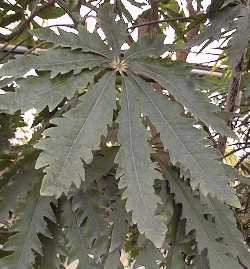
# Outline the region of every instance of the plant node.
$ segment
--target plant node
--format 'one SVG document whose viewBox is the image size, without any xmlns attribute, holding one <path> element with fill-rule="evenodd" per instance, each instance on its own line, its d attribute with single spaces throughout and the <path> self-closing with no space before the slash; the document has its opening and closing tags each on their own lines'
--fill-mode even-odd
<svg viewBox="0 0 250 269">
<path fill-rule="evenodd" d="M 121 60 L 119 56 L 115 56 L 113 60 L 110 65 L 112 68 L 118 72 L 120 72 L 122 74 L 124 71 L 125 73 L 127 69 L 127 67 L 128 69 L 127 64 L 125 60 Z"/>
</svg>

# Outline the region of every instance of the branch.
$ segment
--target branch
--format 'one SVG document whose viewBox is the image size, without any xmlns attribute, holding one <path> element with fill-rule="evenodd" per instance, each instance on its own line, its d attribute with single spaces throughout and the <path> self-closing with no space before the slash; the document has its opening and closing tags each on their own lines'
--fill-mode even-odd
<svg viewBox="0 0 250 269">
<path fill-rule="evenodd" d="M 250 157 L 250 152 L 248 152 L 243 156 L 242 156 L 235 166 L 235 168 L 239 168 L 242 163 L 248 158 L 249 155 Z"/>
<path fill-rule="evenodd" d="M 225 109 L 226 110 L 223 111 L 232 113 L 236 111 L 237 107 L 237 101 L 239 97 L 240 87 L 241 82 L 245 56 L 246 53 L 243 53 L 240 60 L 237 65 L 233 68 L 233 76 L 230 83 L 226 100 Z M 226 146 L 227 141 L 227 137 L 225 136 L 220 136 L 218 140 L 218 143 L 217 147 L 220 151 L 223 155 L 224 154 Z M 231 126 L 232 120 L 233 119 L 230 119 L 227 124 L 229 125 L 227 126 Z"/>
<path fill-rule="evenodd" d="M 193 18 L 189 17 L 173 17 L 175 18 L 170 18 L 161 20 L 147 21 L 149 22 L 142 23 L 128 27 L 128 30 L 132 30 L 136 28 L 150 25 L 159 24 L 165 22 L 178 21 L 176 20 L 181 21 L 188 21 Z"/>
<path fill-rule="evenodd" d="M 35 17 L 43 10 L 46 9 L 51 6 L 54 5 L 55 1 L 56 0 L 49 0 L 48 2 L 41 6 L 37 6 L 32 12 L 29 18 L 26 20 L 22 22 L 18 25 L 16 30 L 11 33 L 12 34 L 6 35 L 0 34 L 0 38 L 6 42 L 7 42 L 18 36 L 26 30 L 27 26 L 33 19 Z"/>
<path fill-rule="evenodd" d="M 79 23 L 79 18 L 78 20 L 77 16 L 75 16 L 69 7 L 64 0 L 55 0 L 56 3 L 69 15 L 73 22 L 76 27 Z"/>
<path fill-rule="evenodd" d="M 240 86 L 244 69 L 245 60 L 247 52 L 247 48 L 241 55 L 240 60 L 236 64 L 232 66 L 233 72 L 233 76 L 230 83 L 228 91 L 228 93 L 225 106 L 225 110 L 226 112 L 230 112 L 232 113 L 236 111 L 238 104 L 237 104 L 239 100 Z M 227 141 L 227 137 L 225 136 L 220 136 L 218 142 L 218 146 L 217 146 L 221 153 L 224 154 L 226 146 Z M 250 8 L 250 0 L 244 0 L 244 3 L 242 2 L 246 7 Z M 231 118 L 228 122 L 228 126 L 231 126 L 232 122 Z"/>
<path fill-rule="evenodd" d="M 196 37 L 198 34 L 200 29 L 200 25 L 198 24 L 191 29 L 191 30 L 187 32 L 186 36 L 186 40 L 189 41 Z M 186 0 L 186 7 L 188 11 L 189 17 L 195 17 L 198 11 L 197 9 L 197 12 L 194 8 L 192 0 Z M 184 49 L 176 53 L 176 56 L 178 60 L 186 61 L 191 49 L 189 48 L 185 49 Z"/>
</svg>

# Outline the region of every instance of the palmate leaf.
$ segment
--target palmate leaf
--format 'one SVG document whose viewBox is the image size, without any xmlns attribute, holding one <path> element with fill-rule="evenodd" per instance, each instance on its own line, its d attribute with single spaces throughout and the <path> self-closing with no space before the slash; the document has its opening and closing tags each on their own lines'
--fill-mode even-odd
<svg viewBox="0 0 250 269">
<path fill-rule="evenodd" d="M 119 166 L 119 173 L 121 176 L 119 183 L 119 188 L 124 189 L 123 198 L 126 199 L 126 208 L 128 212 L 132 211 L 132 218 L 133 222 L 138 224 L 138 228 L 141 233 L 145 233 L 145 236 L 151 240 L 157 247 L 161 247 L 163 242 L 166 230 L 166 227 L 161 217 L 155 215 L 157 206 L 160 202 L 159 198 L 154 192 L 153 184 L 158 175 L 153 167 L 153 165 L 150 160 L 150 149 L 147 140 L 148 136 L 141 119 L 140 103 L 137 100 L 140 95 L 140 92 L 131 87 L 130 80 L 125 78 L 121 101 L 121 111 L 119 117 L 119 125 L 118 138 L 121 144 L 121 147 L 118 154 Z"/>
<path fill-rule="evenodd" d="M 42 172 L 34 169 L 35 163 L 38 153 L 36 152 L 28 156 L 27 155 L 24 159 L 20 161 L 20 168 L 8 179 L 8 183 L 1 189 L 0 194 L 0 223 L 7 219 L 9 215 L 9 211 L 15 211 L 17 205 L 19 200 L 23 200 L 26 196 L 28 191 L 30 191 L 33 183 L 41 180 L 42 176 Z"/>
<path fill-rule="evenodd" d="M 217 225 L 211 219 L 205 217 L 211 212 L 207 205 L 194 195 L 189 187 L 185 182 L 180 179 L 178 175 L 173 169 L 170 168 L 165 171 L 165 175 L 170 185 L 171 190 L 175 195 L 176 202 L 182 204 L 183 213 L 183 217 L 186 218 L 186 228 L 188 232 L 195 230 L 199 249 L 200 253 L 207 248 L 207 254 L 211 268 L 216 269 L 224 269 L 233 268 L 238 269 L 242 268 L 239 264 L 237 260 L 237 253 L 234 253 L 234 249 L 233 249 L 227 244 L 228 242 L 224 240 L 223 233 Z"/>
<path fill-rule="evenodd" d="M 71 200 L 67 200 L 65 199 L 61 207 L 62 211 L 61 216 L 61 220 L 64 231 L 66 243 L 64 247 L 65 248 L 65 252 L 68 256 L 70 262 L 79 259 L 79 265 L 78 269 L 94 269 L 99 268 L 94 265 L 89 256 L 88 257 L 89 251 L 88 241 L 84 233 L 85 227 L 81 225 L 79 218 L 72 208 L 72 204 Z"/>
<path fill-rule="evenodd" d="M 84 53 L 80 51 L 72 51 L 68 49 L 59 48 L 57 49 L 51 49 L 38 55 L 27 55 L 18 57 L 14 60 L 12 60 L 5 64 L 0 70 L 0 76 L 11 76 L 15 78 L 21 77 L 29 71 L 33 69 L 40 71 L 51 71 L 51 76 L 52 78 L 60 74 L 64 74 L 73 71 L 74 74 L 80 73 L 84 69 L 91 69 L 95 67 L 100 66 L 107 62 L 107 59 L 101 56 L 94 54 L 88 53 Z"/>
<path fill-rule="evenodd" d="M 37 161 L 36 167 L 39 168 L 50 165 L 44 169 L 46 174 L 43 180 L 41 191 L 42 195 L 54 195 L 58 198 L 64 191 L 66 194 L 73 182 L 79 188 L 81 180 L 85 180 L 85 173 L 82 161 L 90 163 L 92 159 L 92 151 L 98 144 L 100 135 L 106 132 L 107 123 L 112 119 L 115 95 L 115 73 L 106 73 L 93 88 L 80 98 L 80 104 L 75 108 L 64 114 L 64 118 L 59 118 L 52 121 L 57 127 L 48 129 L 44 134 L 49 137 L 39 142 L 36 147 L 43 150 Z"/>
<path fill-rule="evenodd" d="M 217 106 L 208 102 L 206 95 L 199 91 L 195 80 L 190 73 L 190 69 L 182 63 L 178 63 L 168 62 L 165 58 L 164 61 L 143 59 L 129 59 L 129 69 L 141 75 L 152 79 L 158 83 L 163 87 L 169 91 L 176 99 L 179 102 L 195 115 L 194 116 L 200 119 L 215 130 L 224 135 L 231 137 L 235 137 L 234 133 L 230 130 L 225 121 L 217 116 L 215 113 L 219 111 Z"/>
<path fill-rule="evenodd" d="M 36 183 L 34 187 L 28 194 L 26 198 L 21 202 L 15 216 L 18 217 L 18 220 L 14 226 L 14 228 L 17 232 L 9 238 L 8 242 L 4 246 L 4 251 L 15 251 L 7 257 L 0 259 L 0 269 L 25 269 L 29 268 L 34 261 L 34 255 L 33 250 L 41 254 L 41 243 L 38 238 L 38 232 L 49 237 L 50 235 L 47 229 L 47 225 L 44 219 L 44 217 L 54 220 L 54 215 L 50 205 L 51 199 L 47 197 L 41 197 L 39 191 L 40 189 L 41 179 L 40 177 L 40 182 Z"/>
<path fill-rule="evenodd" d="M 130 76 L 127 80 L 127 85 L 131 92 L 137 92 L 137 99 L 139 99 L 143 112 L 147 114 L 154 124 L 161 135 L 161 139 L 164 145 L 170 153 L 170 157 L 173 163 L 180 163 L 186 171 L 188 169 L 191 175 L 191 184 L 194 189 L 199 185 L 202 192 L 206 196 L 209 192 L 212 196 L 216 196 L 221 200 L 226 202 L 234 206 L 241 207 L 238 200 L 231 189 L 228 185 L 230 179 L 224 169 L 223 163 L 219 162 L 217 152 L 213 149 L 207 147 L 208 142 L 204 141 L 205 134 L 200 130 L 193 127 L 194 121 L 191 119 L 184 116 L 183 108 L 177 103 L 169 101 L 167 97 L 154 92 L 151 87 L 138 77 Z"/>
<path fill-rule="evenodd" d="M 96 33 L 91 33 L 87 31 L 86 27 L 82 26 L 79 26 L 77 35 L 73 33 L 64 31 L 58 28 L 60 35 L 58 35 L 50 29 L 46 28 L 35 30 L 31 32 L 40 39 L 56 44 L 62 47 L 69 47 L 73 50 L 76 49 L 80 49 L 84 52 L 91 52 L 108 58 L 112 58 L 112 52 Z"/>
<path fill-rule="evenodd" d="M 18 81 L 18 87 L 16 88 L 16 92 L 9 92 L 3 95 L 0 95 L 0 111 L 12 113 L 20 109 L 24 112 L 34 107 L 38 111 L 43 110 L 47 105 L 50 111 L 54 109 L 65 97 L 71 99 L 74 95 L 77 90 L 85 89 L 88 84 L 93 82 L 95 76 L 98 70 L 92 70 L 90 71 L 86 70 L 77 75 L 70 74 L 62 75 L 58 75 L 56 78 L 50 79 L 50 76 L 48 72 L 40 72 L 38 77 L 32 76 Z"/>
</svg>

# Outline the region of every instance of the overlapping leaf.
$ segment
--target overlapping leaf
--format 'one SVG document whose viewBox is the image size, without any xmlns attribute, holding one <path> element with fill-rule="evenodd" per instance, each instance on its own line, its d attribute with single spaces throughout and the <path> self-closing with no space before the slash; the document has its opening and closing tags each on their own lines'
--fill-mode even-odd
<svg viewBox="0 0 250 269">
<path fill-rule="evenodd" d="M 44 216 L 54 221 L 54 216 L 50 204 L 50 199 L 46 197 L 41 197 L 39 192 L 41 180 L 40 182 L 36 183 L 33 189 L 28 193 L 27 198 L 22 201 L 19 208 L 16 213 L 18 220 L 15 226 L 17 233 L 11 236 L 7 243 L 5 244 L 4 249 L 6 251 L 13 251 L 13 253 L 6 257 L 0 260 L 0 265 L 1 269 L 27 269 L 34 261 L 34 255 L 33 250 L 41 254 L 41 244 L 38 238 L 38 233 L 41 233 L 47 236 L 50 236 L 47 229 L 47 225 L 44 219 Z"/>
<path fill-rule="evenodd" d="M 12 60 L 5 64 L 0 70 L 0 76 L 11 76 L 15 78 L 21 77 L 31 70 L 34 69 L 40 71 L 51 71 L 51 77 L 54 77 L 59 74 L 64 74 L 73 71 L 74 74 L 80 73 L 84 69 L 91 69 L 95 67 L 100 66 L 107 62 L 107 59 L 99 55 L 88 53 L 84 53 L 80 51 L 72 51 L 68 49 L 59 48 L 57 49 L 51 49 L 38 55 L 27 55 L 18 57 L 14 60 Z"/>
<path fill-rule="evenodd" d="M 106 148 L 101 148 L 101 149 L 94 152 L 94 155 L 93 160 L 90 164 L 86 164 L 84 165 L 85 169 L 85 174 L 86 182 L 87 186 L 93 182 L 98 180 L 103 176 L 107 175 L 109 171 L 110 171 L 114 164 L 114 160 L 116 156 L 118 151 L 118 147 L 104 147 Z"/>
<path fill-rule="evenodd" d="M 156 246 L 160 247 L 163 242 L 166 229 L 163 221 L 160 216 L 155 216 L 157 206 L 160 202 L 159 197 L 155 195 L 153 185 L 157 174 L 150 161 L 150 151 L 149 146 L 147 143 L 147 134 L 141 120 L 141 115 L 140 104 L 138 101 L 138 97 L 140 97 L 140 92 L 131 87 L 131 82 L 127 79 L 125 79 L 121 102 L 122 107 L 119 118 L 120 127 L 119 128 L 118 138 L 121 144 L 120 150 L 118 154 L 120 174 L 125 173 L 120 177 L 119 188 L 125 188 L 125 190 L 122 197 L 126 199 L 126 206 L 127 210 L 132 212 L 132 218 L 133 222 L 138 224 L 138 228 L 141 233 L 145 233 L 146 237 L 153 241 Z"/>
<path fill-rule="evenodd" d="M 91 162 L 92 158 L 92 151 L 98 144 L 100 135 L 106 132 L 107 124 L 112 118 L 114 105 L 115 81 L 115 73 L 106 73 L 93 88 L 80 98 L 81 103 L 75 108 L 66 113 L 65 117 L 53 120 L 57 127 L 48 129 L 45 133 L 49 138 L 43 140 L 38 143 L 36 147 L 43 150 L 38 159 L 36 168 L 48 166 L 44 170 L 46 174 L 43 181 L 41 192 L 44 195 L 54 195 L 58 197 L 64 192 L 67 193 L 72 183 L 79 187 L 82 179 L 84 180 L 85 174 L 82 159 L 87 163 Z"/>
<path fill-rule="evenodd" d="M 86 28 L 82 26 L 79 26 L 77 35 L 73 33 L 64 31 L 58 28 L 60 35 L 58 35 L 54 32 L 48 28 L 44 28 L 37 30 L 31 32 L 40 39 L 56 44 L 62 47 L 68 47 L 72 48 L 72 50 L 76 49 L 80 49 L 84 52 L 91 52 L 111 59 L 112 54 L 110 50 L 96 33 L 92 33 L 88 32 Z"/>
<path fill-rule="evenodd" d="M 143 111 L 147 113 L 161 135 L 161 139 L 164 145 L 169 151 L 171 160 L 175 163 L 178 162 L 187 170 L 188 169 L 191 175 L 191 184 L 193 188 L 199 187 L 205 196 L 209 193 L 213 196 L 217 196 L 220 200 L 225 201 L 230 204 L 239 207 L 239 203 L 233 192 L 228 185 L 229 180 L 228 175 L 225 171 L 223 164 L 218 161 L 218 155 L 216 151 L 207 147 L 207 143 L 201 130 L 193 128 L 194 121 L 182 115 L 184 114 L 182 107 L 178 104 L 174 102 L 170 102 L 167 97 L 154 92 L 143 80 L 138 77 L 130 77 L 127 83 L 129 88 L 132 92 L 136 91 L 137 95 L 140 100 Z M 142 150 L 137 146 L 138 150 Z"/>
<path fill-rule="evenodd" d="M 225 241 L 230 248 L 231 248 L 234 255 L 239 257 L 240 260 L 248 269 L 250 266 L 249 251 L 247 250 L 246 246 L 243 241 L 243 237 L 240 231 L 237 227 L 237 226 L 234 215 L 232 210 L 225 205 L 221 203 L 218 199 L 213 199 L 209 196 L 208 196 L 206 201 L 208 202 L 208 206 L 209 206 L 215 218 L 215 223 L 219 228 L 223 236 Z"/>
<path fill-rule="evenodd" d="M 64 254 L 65 243 L 63 239 L 64 239 L 63 233 L 61 225 L 57 222 L 58 223 L 53 223 L 52 221 L 48 221 L 48 228 L 52 236 L 53 237 L 49 238 L 45 236 L 40 236 L 40 238 L 42 245 L 42 251 L 43 255 L 39 255 L 36 260 L 36 265 L 38 265 L 33 267 L 36 269 L 56 269 L 60 268 L 61 261 L 60 260 L 60 254 L 62 253 Z"/>
<path fill-rule="evenodd" d="M 161 35 L 153 36 L 148 35 L 138 38 L 138 41 L 133 43 L 128 51 L 126 51 L 125 55 L 125 59 L 140 58 L 155 57 L 159 57 L 164 53 L 167 51 L 171 51 L 174 49 L 174 45 L 170 44 L 164 44 L 165 36 L 166 35 Z"/>
<path fill-rule="evenodd" d="M 146 269 L 157 269 L 161 268 L 160 266 L 162 259 L 163 261 L 163 256 L 160 251 L 160 250 L 155 247 L 152 243 L 151 241 L 147 240 L 141 236 L 139 236 L 139 253 L 137 257 L 136 258 L 135 264 L 136 268 L 143 266 L 145 266 Z"/>
<path fill-rule="evenodd" d="M 167 244 L 169 244 L 168 251 L 168 252 L 165 263 L 166 263 L 166 268 L 182 268 L 185 266 L 184 263 L 184 255 L 188 255 L 190 256 L 194 254 L 194 252 L 192 249 L 193 242 L 192 237 L 190 238 L 186 235 L 186 231 L 185 227 L 187 222 L 183 219 L 181 219 L 181 208 L 180 206 L 176 206 L 174 215 L 169 226 L 169 230 L 167 236 Z"/>
<path fill-rule="evenodd" d="M 34 169 L 35 164 L 35 160 L 38 154 L 35 153 L 21 161 L 20 162 L 20 169 L 13 174 L 9 179 L 7 184 L 1 189 L 0 194 L 0 221 L 2 222 L 7 219 L 9 215 L 9 211 L 13 211 L 15 210 L 19 200 L 23 200 L 26 196 L 28 191 L 31 191 L 32 185 L 35 182 L 39 182 L 42 177 L 42 172 Z"/>
<path fill-rule="evenodd" d="M 119 266 L 121 266 L 120 258 L 120 254 L 122 246 L 124 242 L 126 234 L 128 231 L 128 219 L 129 219 L 128 215 L 125 210 L 125 205 L 124 201 L 118 200 L 112 208 L 112 212 L 111 217 L 113 224 L 112 231 L 111 240 L 108 257 L 106 258 L 104 269 L 118 269 Z"/>
<path fill-rule="evenodd" d="M 89 249 L 87 237 L 85 235 L 85 226 L 80 225 L 83 224 L 79 220 L 79 218 L 72 208 L 72 204 L 70 200 L 63 202 L 62 211 L 62 223 L 64 230 L 66 241 L 65 249 L 68 256 L 70 262 L 79 259 L 79 269 L 95 269 L 99 267 L 95 266 L 88 255 L 89 253 Z"/>
<path fill-rule="evenodd" d="M 100 7 L 98 15 L 98 23 L 99 21 L 101 27 L 105 34 L 108 42 L 114 53 L 119 55 L 122 44 L 124 44 L 128 35 L 127 31 L 127 27 L 125 23 L 121 20 L 117 21 L 115 20 L 114 7 L 109 4 L 104 4 Z"/>
<path fill-rule="evenodd" d="M 16 92 L 9 92 L 3 95 L 0 95 L 0 111 L 12 113 L 20 109 L 24 112 L 32 108 L 34 108 L 39 111 L 43 110 L 48 105 L 49 110 L 53 110 L 65 97 L 71 99 L 74 95 L 77 90 L 85 89 L 88 84 L 94 81 L 94 77 L 97 72 L 95 69 L 91 71 L 84 71 L 77 75 L 68 74 L 64 75 L 57 76 L 56 78 L 50 79 L 50 76 L 48 72 L 41 72 L 38 77 L 33 76 L 29 76 L 28 78 L 20 80 L 18 83 L 19 86 L 16 88 Z"/>
<path fill-rule="evenodd" d="M 73 197 L 72 204 L 73 211 L 78 215 L 78 220 L 79 224 L 84 228 L 83 233 L 85 237 L 87 247 L 92 255 L 96 258 L 94 259 L 99 260 L 108 253 L 110 231 L 110 227 L 105 219 L 105 211 L 104 206 L 102 202 L 102 198 L 98 192 L 94 189 L 90 189 L 85 192 L 81 190 L 77 191 Z"/>
<path fill-rule="evenodd" d="M 229 55 L 231 59 L 233 66 L 237 66 L 245 53 L 249 45 L 250 37 L 249 31 L 250 25 L 250 12 L 249 7 L 242 7 L 239 16 L 238 20 L 236 22 L 236 30 L 231 39 L 228 45 L 229 47 Z"/>
<path fill-rule="evenodd" d="M 227 126 L 225 121 L 217 116 L 215 112 L 218 112 L 218 107 L 208 102 L 207 97 L 203 93 L 199 91 L 198 86 L 193 78 L 190 73 L 190 69 L 185 67 L 185 65 L 180 63 L 167 62 L 165 59 L 164 62 L 157 60 L 148 60 L 132 59 L 128 62 L 130 62 L 129 68 L 140 75 L 148 77 L 154 80 L 171 93 L 176 99 L 179 102 L 195 115 L 195 117 L 199 118 L 214 129 L 222 134 L 232 137 L 236 136 L 232 132 Z"/>
<path fill-rule="evenodd" d="M 208 257 L 211 268 L 216 269 L 223 269 L 234 268 L 240 269 L 241 267 L 238 262 L 237 255 L 231 247 L 224 239 L 223 233 L 217 225 L 209 218 L 205 217 L 211 213 L 209 208 L 198 198 L 194 195 L 188 185 L 178 177 L 177 173 L 171 169 L 166 170 L 166 178 L 169 182 L 171 190 L 175 195 L 176 201 L 178 203 L 182 203 L 183 215 L 186 219 L 187 227 L 187 232 L 194 230 L 196 231 L 196 237 L 198 244 L 199 251 L 202 252 L 202 250 L 207 248 L 208 252 Z"/>
</svg>

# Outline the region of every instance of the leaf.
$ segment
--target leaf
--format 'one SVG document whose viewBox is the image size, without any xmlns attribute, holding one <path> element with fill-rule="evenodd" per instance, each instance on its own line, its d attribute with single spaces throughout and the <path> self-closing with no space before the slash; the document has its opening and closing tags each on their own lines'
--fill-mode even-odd
<svg viewBox="0 0 250 269">
<path fill-rule="evenodd" d="M 81 222 L 79 222 L 79 218 L 72 208 L 72 204 L 70 200 L 64 200 L 62 207 L 62 214 L 61 218 L 62 224 L 64 230 L 66 241 L 65 245 L 66 253 L 71 261 L 79 259 L 79 265 L 78 269 L 92 269 L 97 268 L 93 265 L 91 265 L 91 260 L 88 255 L 89 253 L 88 242 L 85 235 L 84 236 L 84 231 L 85 227 L 81 226 Z"/>
<path fill-rule="evenodd" d="M 210 211 L 206 204 L 204 203 L 192 193 L 188 185 L 178 177 L 177 173 L 171 169 L 167 169 L 165 172 L 166 179 L 169 181 L 171 192 L 175 194 L 175 198 L 177 203 L 181 203 L 183 210 L 183 217 L 186 218 L 186 226 L 187 232 L 195 230 L 199 250 L 200 254 L 206 247 L 208 251 L 208 258 L 212 269 L 226 269 L 231 268 L 240 269 L 241 267 L 238 262 L 236 256 L 237 255 L 227 244 L 224 240 L 222 231 L 206 216 L 210 214 Z"/>
<path fill-rule="evenodd" d="M 109 254 L 106 260 L 105 259 L 104 269 L 122 269 L 124 268 L 121 263 L 120 260 L 120 254 L 119 250 L 116 250 L 110 253 Z"/>
<path fill-rule="evenodd" d="M 161 139 L 164 145 L 170 153 L 170 158 L 174 164 L 180 164 L 184 169 L 184 171 L 189 171 L 191 176 L 191 185 L 194 190 L 198 185 L 205 197 L 208 193 L 219 198 L 221 201 L 225 201 L 234 206 L 240 207 L 239 201 L 228 184 L 230 178 L 228 178 L 228 173 L 225 172 L 223 163 L 218 160 L 219 156 L 214 148 L 208 148 L 208 142 L 204 141 L 205 134 L 200 130 L 193 127 L 194 122 L 191 118 L 185 117 L 183 109 L 178 103 L 169 101 L 169 99 L 165 96 L 153 91 L 143 80 L 138 77 L 130 76 L 129 83 L 129 87 L 131 91 L 136 92 L 140 99 L 143 112 L 147 114 L 161 135 Z M 135 148 L 140 148 L 137 143 Z"/>
<path fill-rule="evenodd" d="M 57 223 L 54 223 L 50 221 L 48 221 L 48 228 L 51 234 L 52 234 L 52 238 L 48 238 L 44 236 L 39 237 L 41 241 L 42 245 L 42 251 L 43 255 L 41 256 L 40 254 L 38 261 L 36 261 L 36 265 L 35 269 L 56 269 L 60 268 L 60 254 L 62 254 L 63 250 L 64 246 L 65 248 L 64 240 L 62 240 L 63 236 L 62 228 L 58 220 L 57 219 Z M 63 242 L 63 246 L 62 248 L 62 244 Z"/>
<path fill-rule="evenodd" d="M 153 79 L 163 87 L 169 91 L 176 99 L 179 102 L 190 111 L 194 114 L 194 116 L 200 119 L 207 124 L 220 133 L 227 136 L 235 137 L 234 133 L 230 130 L 225 121 L 218 117 L 215 112 L 219 111 L 218 107 L 208 102 L 208 100 L 206 96 L 198 90 L 196 82 L 190 73 L 188 68 L 183 64 L 179 63 L 167 62 L 165 65 L 166 59 L 164 59 L 164 62 L 157 60 L 143 60 L 135 59 L 130 61 L 129 68 L 130 69 L 139 74 Z"/>
<path fill-rule="evenodd" d="M 157 207 L 160 202 L 160 198 L 155 195 L 153 186 L 154 180 L 158 175 L 154 169 L 150 159 L 150 149 L 148 144 L 147 146 L 147 133 L 142 123 L 141 117 L 140 113 L 141 113 L 138 101 L 138 91 L 131 87 L 131 81 L 125 78 L 121 102 L 121 111 L 119 117 L 119 126 L 118 138 L 121 145 L 118 155 L 120 174 L 125 173 L 120 177 L 119 188 L 125 190 L 123 194 L 123 199 L 126 199 L 126 208 L 128 212 L 132 211 L 132 218 L 133 222 L 138 224 L 139 231 L 152 241 L 157 247 L 161 247 L 163 242 L 166 230 L 166 226 L 160 216 L 155 216 Z"/>
<path fill-rule="evenodd" d="M 193 252 L 192 247 L 194 242 L 193 242 L 192 238 L 188 238 L 188 236 L 186 236 L 186 231 L 185 227 L 187 222 L 183 219 L 181 219 L 181 207 L 176 205 L 175 209 L 175 213 L 173 217 L 169 226 L 169 228 L 166 239 L 168 246 L 169 244 L 168 251 L 165 263 L 166 263 L 166 268 L 171 268 L 180 269 L 185 268 L 184 257 L 185 254 L 189 256 L 192 256 Z"/>
<path fill-rule="evenodd" d="M 89 250 L 94 255 L 95 259 L 100 260 L 103 256 L 107 254 L 109 245 L 110 230 L 106 219 L 104 218 L 108 216 L 106 216 L 102 198 L 98 192 L 94 188 L 84 192 L 80 189 L 81 190 L 77 191 L 73 197 L 72 204 L 73 211 L 78 215 L 78 220 L 79 224 L 84 228 L 83 232 L 86 239 L 86 243 Z"/>
<path fill-rule="evenodd" d="M 242 6 L 240 15 L 236 22 L 236 30 L 233 34 L 231 39 L 228 44 L 229 48 L 229 56 L 234 67 L 236 67 L 239 63 L 249 45 L 250 37 L 249 31 L 250 25 L 250 14 L 249 7 L 246 7 Z"/>
<path fill-rule="evenodd" d="M 17 170 L 15 174 L 8 180 L 8 184 L 1 189 L 0 194 L 0 221 L 7 220 L 9 215 L 9 211 L 14 211 L 19 201 L 19 200 L 23 200 L 26 196 L 28 191 L 31 191 L 32 183 L 39 182 L 42 177 L 42 172 L 34 169 L 36 157 L 38 156 L 37 151 L 35 154 L 31 154 L 31 156 L 27 157 L 23 160 L 22 160 L 20 164 L 21 168 Z"/>
<path fill-rule="evenodd" d="M 105 57 L 110 59 L 112 58 L 112 54 L 108 47 L 101 39 L 96 33 L 91 33 L 87 31 L 86 27 L 82 26 L 79 26 L 77 35 L 73 33 L 64 31 L 59 28 L 58 30 L 61 35 L 58 35 L 50 29 L 46 28 L 39 28 L 41 29 L 31 31 L 31 33 L 38 37 L 39 39 L 54 43 L 62 47 L 69 47 L 74 50 L 76 49 L 80 49 L 84 52 L 91 52 Z"/>
<path fill-rule="evenodd" d="M 91 69 L 95 67 L 100 66 L 108 61 L 103 57 L 98 55 L 88 53 L 84 53 L 77 51 L 73 51 L 66 49 L 51 49 L 39 55 L 27 55 L 18 57 L 14 60 L 12 60 L 5 64 L 3 66 L 0 70 L 0 76 L 11 76 L 15 78 L 21 77 L 29 71 L 33 69 L 40 71 L 51 71 L 51 78 L 55 77 L 59 74 L 64 74 L 73 71 L 74 74 L 77 74 L 81 72 L 81 70 L 86 69 L 86 68 Z"/>
<path fill-rule="evenodd" d="M 44 217 L 54 220 L 54 215 L 50 206 L 50 199 L 46 197 L 41 197 L 39 192 L 40 188 L 40 182 L 34 186 L 33 190 L 29 192 L 26 199 L 22 201 L 16 215 L 20 218 L 14 226 L 17 231 L 14 235 L 12 235 L 8 241 L 4 246 L 4 251 L 15 251 L 7 257 L 0 259 L 0 265 L 1 269 L 27 269 L 34 261 L 34 255 L 33 250 L 41 254 L 41 244 L 38 238 L 38 233 L 42 233 L 43 235 L 50 236 L 47 229 L 47 225 L 44 219 Z"/>
<path fill-rule="evenodd" d="M 138 268 L 140 266 L 145 266 L 146 269 L 159 269 L 160 267 L 158 263 L 162 261 L 163 259 L 163 257 L 160 251 L 149 241 L 139 237 L 140 244 L 139 253 L 137 257 L 136 258 L 135 264 L 135 268 Z"/>
<path fill-rule="evenodd" d="M 113 223 L 112 234 L 111 238 L 110 251 L 111 252 L 115 251 L 117 249 L 121 248 L 125 238 L 125 236 L 128 230 L 128 218 L 129 218 L 125 210 L 125 205 L 124 201 L 118 200 L 117 201 L 112 207 L 111 219 Z"/>
<path fill-rule="evenodd" d="M 126 41 L 128 35 L 127 31 L 127 27 L 125 23 L 120 19 L 119 21 L 115 21 L 116 17 L 114 13 L 114 6 L 107 3 L 105 3 L 99 8 L 98 17 L 98 21 L 101 27 L 104 32 L 106 37 L 109 44 L 112 48 L 114 52 L 114 54 L 119 54 L 121 47 Z"/>
<path fill-rule="evenodd" d="M 63 9 L 59 7 L 53 6 L 48 9 L 45 9 L 39 12 L 38 16 L 41 18 L 46 20 L 51 19 L 55 19 L 64 15 L 65 13 Z"/>
<path fill-rule="evenodd" d="M 108 122 L 112 119 L 114 103 L 115 81 L 115 73 L 106 73 L 95 86 L 84 95 L 79 98 L 81 102 L 77 107 L 64 114 L 65 118 L 58 118 L 51 121 L 58 127 L 48 129 L 45 133 L 49 138 L 43 140 L 38 143 L 36 147 L 43 150 L 37 161 L 36 167 L 39 168 L 47 166 L 44 170 L 46 174 L 43 180 L 41 191 L 42 195 L 54 195 L 58 198 L 63 192 L 67 193 L 72 183 L 79 187 L 82 180 L 85 180 L 85 174 L 82 159 L 87 163 L 91 162 L 93 156 L 92 151 L 98 144 L 100 135 L 104 133 Z"/>
<path fill-rule="evenodd" d="M 114 160 L 116 156 L 119 148 L 114 146 L 109 148 L 108 147 L 104 147 L 99 150 L 95 151 L 93 155 L 94 156 L 92 162 L 89 164 L 84 163 L 85 172 L 86 184 L 89 185 L 95 181 L 99 180 L 101 177 L 107 175 L 109 171 L 110 171 L 114 164 Z"/>
<path fill-rule="evenodd" d="M 133 43 L 128 51 L 126 51 L 125 55 L 125 59 L 141 58 L 154 57 L 159 57 L 164 53 L 167 51 L 173 51 L 174 47 L 170 44 L 164 44 L 165 36 L 166 35 L 158 35 L 156 36 L 146 35 L 142 37 L 139 37 L 138 41 Z"/>
<path fill-rule="evenodd" d="M 113 223 L 109 253 L 107 259 L 105 260 L 104 269 L 117 269 L 121 267 L 122 269 L 122 265 L 120 259 L 120 254 L 124 241 L 125 243 L 125 238 L 128 231 L 128 221 L 129 217 L 125 209 L 125 203 L 119 199 L 115 203 L 112 207 L 111 219 Z"/>
<path fill-rule="evenodd" d="M 33 76 L 29 76 L 28 78 L 20 80 L 18 82 L 19 87 L 16 88 L 16 92 L 9 92 L 3 95 L 0 95 L 0 111 L 12 113 L 20 109 L 24 112 L 34 107 L 38 111 L 43 110 L 47 105 L 50 111 L 56 108 L 56 107 L 65 97 L 69 99 L 73 98 L 75 92 L 86 88 L 88 84 L 93 82 L 94 77 L 97 73 L 97 70 L 92 70 L 90 71 L 86 70 L 77 75 L 70 74 L 62 75 L 58 75 L 56 78 L 50 79 L 50 76 L 48 72 L 40 72 L 38 77 Z"/>
<path fill-rule="evenodd" d="M 215 218 L 215 222 L 216 224 L 219 228 L 223 235 L 223 237 L 226 243 L 232 250 L 235 256 L 238 256 L 242 263 L 248 268 L 250 267 L 250 253 L 247 249 L 246 246 L 243 241 L 243 237 L 240 231 L 241 230 L 238 230 L 234 215 L 232 210 L 227 206 L 223 204 L 217 199 L 212 199 L 209 195 L 206 200 L 208 202 L 208 206 L 210 207 Z"/>
<path fill-rule="evenodd" d="M 208 16 L 211 17 L 215 15 L 216 13 L 217 12 L 218 12 L 223 5 L 225 1 L 226 0 L 212 0 L 210 5 L 209 6 L 207 10 Z"/>
</svg>

